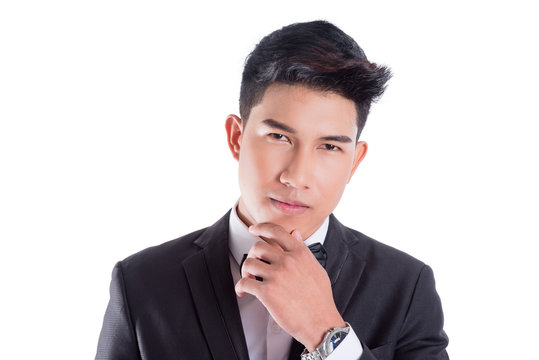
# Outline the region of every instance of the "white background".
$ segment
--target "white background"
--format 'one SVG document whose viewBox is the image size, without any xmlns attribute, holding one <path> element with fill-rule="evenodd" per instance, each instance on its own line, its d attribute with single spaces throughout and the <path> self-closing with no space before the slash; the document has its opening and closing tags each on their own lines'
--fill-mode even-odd
<svg viewBox="0 0 539 360">
<path fill-rule="evenodd" d="M 263 35 L 292 22 L 325 19 L 333 22 L 357 40 L 372 61 L 390 66 L 395 74 L 382 100 L 374 106 L 362 138 L 370 144 L 369 152 L 335 212 L 343 223 L 409 253 L 433 266 L 445 312 L 452 359 L 528 359 L 536 356 L 538 312 L 536 243 L 539 239 L 538 224 L 538 84 L 537 17 L 531 1 L 422 1 L 325 1 L 320 3 L 291 1 L 200 2 L 195 6 L 173 1 L 3 1 L 0 6 L 0 302 L 1 354 L 4 359 L 93 359 L 108 295 L 108 285 L 113 263 L 137 251 L 209 225 L 222 216 L 238 198 L 237 165 L 227 150 L 224 127 L 225 115 L 238 112 L 239 87 L 243 60 Z"/>
</svg>

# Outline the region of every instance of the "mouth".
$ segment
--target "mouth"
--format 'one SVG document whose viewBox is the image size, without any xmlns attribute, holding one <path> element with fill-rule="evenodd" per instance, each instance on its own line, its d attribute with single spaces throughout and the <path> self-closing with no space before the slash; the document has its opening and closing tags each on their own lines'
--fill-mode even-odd
<svg viewBox="0 0 539 360">
<path fill-rule="evenodd" d="M 283 199 L 279 200 L 272 198 L 270 198 L 272 205 L 280 211 L 288 215 L 298 215 L 303 213 L 310 207 L 300 202 L 288 200 Z"/>
</svg>

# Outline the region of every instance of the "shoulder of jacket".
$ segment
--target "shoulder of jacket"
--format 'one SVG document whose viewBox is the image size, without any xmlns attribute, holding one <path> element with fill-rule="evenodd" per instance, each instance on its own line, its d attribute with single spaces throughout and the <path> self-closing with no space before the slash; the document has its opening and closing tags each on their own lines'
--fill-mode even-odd
<svg viewBox="0 0 539 360">
<path fill-rule="evenodd" d="M 144 268 L 149 266 L 154 267 L 167 264 L 168 263 L 180 263 L 182 260 L 200 250 L 200 247 L 194 244 L 194 241 L 208 228 L 204 228 L 192 232 L 175 239 L 167 241 L 161 244 L 149 247 L 131 255 L 120 261 L 121 267 L 125 270 L 137 268 Z"/>
<path fill-rule="evenodd" d="M 403 251 L 374 239 L 356 230 L 344 226 L 344 230 L 347 235 L 346 238 L 347 243 L 351 251 L 355 253 L 367 263 L 371 263 L 384 264 L 409 268 L 413 268 L 419 270 L 425 266 L 425 263 L 409 254 Z"/>
</svg>

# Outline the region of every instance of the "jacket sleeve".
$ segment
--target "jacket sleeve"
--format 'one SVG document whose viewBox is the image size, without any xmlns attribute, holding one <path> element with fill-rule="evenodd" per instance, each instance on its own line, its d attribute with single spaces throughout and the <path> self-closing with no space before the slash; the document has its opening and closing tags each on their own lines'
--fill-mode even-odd
<svg viewBox="0 0 539 360">
<path fill-rule="evenodd" d="M 125 286 L 121 264 L 119 261 L 113 269 L 110 287 L 110 299 L 105 314 L 102 329 L 99 337 L 96 360 L 129 360 L 141 358 L 138 348 L 136 337 L 132 323 L 125 290 Z"/>
<path fill-rule="evenodd" d="M 408 309 L 406 316 L 401 328 L 398 338 L 394 344 L 388 344 L 375 349 L 369 349 L 363 344 L 363 354 L 360 360 L 379 360 L 383 359 L 406 360 L 449 360 L 446 350 L 448 343 L 448 338 L 443 329 L 443 313 L 440 299 L 436 291 L 434 276 L 430 267 L 425 265 L 420 272 Z"/>
</svg>

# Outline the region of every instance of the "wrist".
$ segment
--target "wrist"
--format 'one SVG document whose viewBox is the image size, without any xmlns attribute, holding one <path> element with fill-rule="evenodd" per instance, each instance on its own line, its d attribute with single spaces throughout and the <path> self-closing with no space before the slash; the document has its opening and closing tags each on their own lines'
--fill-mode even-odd
<svg viewBox="0 0 539 360">
<path fill-rule="evenodd" d="M 343 328 L 347 326 L 347 325 L 339 313 L 339 315 L 333 319 L 326 322 L 320 326 L 312 327 L 313 331 L 312 333 L 306 340 L 303 344 L 309 352 L 315 351 L 317 347 L 321 345 L 325 337 L 330 330 L 336 328 Z"/>
<path fill-rule="evenodd" d="M 301 355 L 301 360 L 322 360 L 327 359 L 334 350 L 338 347 L 348 334 L 351 328 L 349 323 L 345 323 L 345 327 L 339 327 L 333 328 L 327 332 L 322 341 L 320 345 L 313 350 L 309 350 L 306 348 Z"/>
</svg>

